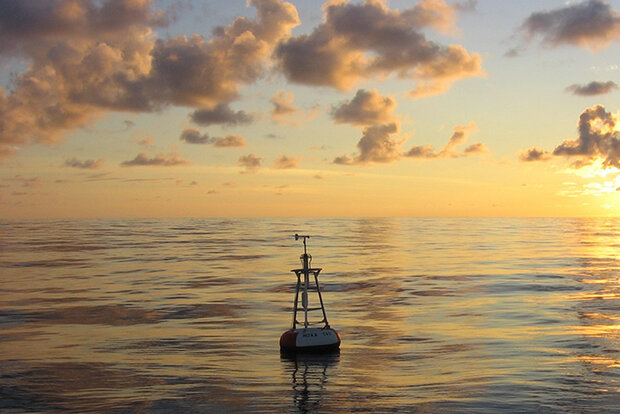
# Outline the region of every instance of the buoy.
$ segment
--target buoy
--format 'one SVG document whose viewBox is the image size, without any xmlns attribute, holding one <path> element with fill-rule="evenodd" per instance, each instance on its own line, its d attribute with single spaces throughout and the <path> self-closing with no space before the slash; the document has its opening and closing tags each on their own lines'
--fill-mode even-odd
<svg viewBox="0 0 620 414">
<path fill-rule="evenodd" d="M 281 351 L 286 353 L 309 352 L 329 352 L 339 350 L 341 339 L 339 333 L 329 325 L 318 279 L 321 268 L 311 268 L 312 256 L 307 253 L 306 241 L 311 236 L 295 234 L 295 240 L 303 239 L 304 252 L 300 257 L 303 267 L 291 270 L 297 277 L 296 291 L 294 300 L 292 328 L 286 331 L 281 335 L 280 342 Z M 321 310 L 323 319 L 313 323 L 309 321 L 309 313 Z M 309 293 L 316 293 L 319 302 L 312 308 L 310 301 Z M 297 320 L 299 314 L 303 314 L 303 323 Z M 313 277 L 315 283 L 312 283 L 311 276 Z M 301 294 L 301 304 L 299 299 Z"/>
</svg>

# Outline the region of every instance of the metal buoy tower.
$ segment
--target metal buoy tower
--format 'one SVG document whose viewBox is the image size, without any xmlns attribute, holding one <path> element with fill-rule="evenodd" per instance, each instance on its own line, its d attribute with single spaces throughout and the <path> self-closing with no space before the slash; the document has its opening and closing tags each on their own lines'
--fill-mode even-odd
<svg viewBox="0 0 620 414">
<path fill-rule="evenodd" d="M 328 321 L 318 278 L 321 268 L 311 268 L 312 257 L 307 251 L 307 240 L 311 236 L 295 234 L 295 240 L 303 240 L 304 253 L 300 256 L 303 267 L 291 270 L 296 275 L 297 279 L 293 310 L 292 327 L 281 336 L 280 341 L 281 350 L 289 352 L 308 351 L 326 351 L 339 349 L 341 340 L 338 332 L 331 328 Z M 320 311 L 322 312 L 322 319 L 317 322 L 309 322 L 309 312 Z M 317 294 L 320 306 L 310 307 L 309 292 Z M 303 322 L 298 321 L 298 316 L 303 311 Z M 320 328 L 314 326 L 323 324 Z M 300 304 L 300 294 L 301 296 L 301 307 Z M 314 280 L 313 284 L 311 274 Z"/>
</svg>

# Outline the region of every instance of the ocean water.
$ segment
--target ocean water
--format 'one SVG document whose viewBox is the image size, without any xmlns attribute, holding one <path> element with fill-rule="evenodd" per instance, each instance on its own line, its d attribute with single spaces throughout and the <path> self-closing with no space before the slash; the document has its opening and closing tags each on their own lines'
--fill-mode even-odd
<svg viewBox="0 0 620 414">
<path fill-rule="evenodd" d="M 0 221 L 0 413 L 220 413 L 224 412 L 305 413 L 430 413 L 447 412 L 582 413 L 619 412 L 620 399 L 620 219 L 470 219 L 349 218 L 343 219 L 193 219 Z M 308 244 L 314 266 L 323 268 L 320 278 L 329 322 L 343 337 L 339 355 L 286 357 L 279 355 L 279 335 L 289 328 L 296 277 L 289 270 L 298 267 L 303 245 L 292 237 L 296 233 L 311 234 Z"/>
</svg>

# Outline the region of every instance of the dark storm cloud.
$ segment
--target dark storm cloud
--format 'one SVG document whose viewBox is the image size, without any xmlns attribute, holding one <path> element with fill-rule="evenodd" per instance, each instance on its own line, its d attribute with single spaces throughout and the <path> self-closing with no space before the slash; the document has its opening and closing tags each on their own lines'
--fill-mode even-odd
<svg viewBox="0 0 620 414">
<path fill-rule="evenodd" d="M 525 20 L 520 29 L 528 40 L 538 36 L 542 39 L 542 42 L 550 46 L 558 46 L 564 44 L 576 45 L 595 51 L 606 47 L 613 42 L 620 39 L 620 15 L 606 2 L 599 0 L 589 0 L 578 3 L 572 3 L 553 10 L 533 13 Z"/>
<path fill-rule="evenodd" d="M 204 126 L 215 124 L 221 124 L 231 126 L 250 123 L 253 119 L 252 116 L 243 111 L 234 111 L 226 104 L 220 104 L 212 109 L 200 109 L 193 112 L 190 116 L 192 121 L 197 124 Z"/>
<path fill-rule="evenodd" d="M 291 29 L 299 23 L 296 9 L 292 4 L 279 0 L 251 0 L 247 3 L 257 9 L 257 18 L 237 17 L 231 25 L 218 27 L 208 40 L 199 35 L 181 36 L 166 40 L 154 40 L 152 26 L 166 20 L 162 12 L 154 10 L 149 0 L 33 0 L 33 1 L 0 1 L 0 54 L 15 53 L 29 61 L 28 67 L 16 76 L 10 93 L 0 87 L 0 156 L 8 156 L 17 147 L 38 143 L 57 143 L 65 131 L 90 124 L 95 116 L 109 110 L 138 112 L 158 110 L 168 105 L 184 105 L 217 112 L 218 105 L 225 104 L 238 97 L 238 88 L 262 76 L 273 46 L 290 34 Z M 245 117 L 237 111 L 233 117 L 236 122 L 246 121 Z"/>
<path fill-rule="evenodd" d="M 615 90 L 618 89 L 618 85 L 614 81 L 602 82 L 594 81 L 584 85 L 573 84 L 566 88 L 566 91 L 570 92 L 576 95 L 585 96 L 591 96 L 605 94 L 610 93 Z"/>
<path fill-rule="evenodd" d="M 324 6 L 324 22 L 315 28 L 313 32 L 284 40 L 277 48 L 274 53 L 282 71 L 290 81 L 309 85 L 328 86 L 343 90 L 349 89 L 359 81 L 373 76 L 395 74 L 401 78 L 414 79 L 425 83 L 424 87 L 434 93 L 444 90 L 455 80 L 482 74 L 481 59 L 478 54 L 470 55 L 461 45 L 444 46 L 426 39 L 420 30 L 425 27 L 433 27 L 442 31 L 453 29 L 454 9 L 442 0 L 425 0 L 408 9 L 400 11 L 389 9 L 383 1 L 367 0 L 363 3 L 329 2 Z"/>
<path fill-rule="evenodd" d="M 396 101 L 391 97 L 382 97 L 376 89 L 368 90 L 360 89 L 351 101 L 344 102 L 339 105 L 332 107 L 331 114 L 336 123 L 347 123 L 355 125 L 370 125 L 388 122 L 393 119 L 392 113 L 396 105 Z"/>
</svg>

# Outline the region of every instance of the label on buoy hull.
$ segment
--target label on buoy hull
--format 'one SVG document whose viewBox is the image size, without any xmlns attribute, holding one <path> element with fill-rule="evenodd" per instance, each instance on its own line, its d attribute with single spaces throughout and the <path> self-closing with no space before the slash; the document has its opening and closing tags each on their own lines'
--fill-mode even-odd
<svg viewBox="0 0 620 414">
<path fill-rule="evenodd" d="M 340 336 L 336 331 L 330 328 L 304 328 L 286 331 L 282 336 L 280 340 L 280 345 L 282 349 L 289 350 L 301 350 L 324 349 L 337 349 L 340 344 Z"/>
</svg>

